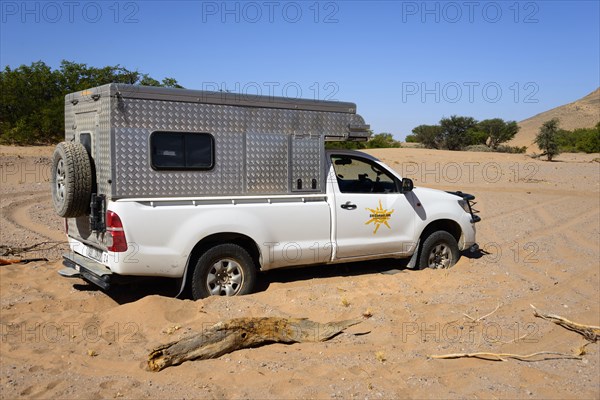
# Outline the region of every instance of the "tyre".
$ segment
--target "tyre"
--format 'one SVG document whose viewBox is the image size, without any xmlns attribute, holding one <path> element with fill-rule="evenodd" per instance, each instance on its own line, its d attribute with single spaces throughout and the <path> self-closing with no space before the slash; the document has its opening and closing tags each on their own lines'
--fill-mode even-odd
<svg viewBox="0 0 600 400">
<path fill-rule="evenodd" d="M 53 204 L 57 214 L 62 217 L 67 218 L 78 217 L 86 214 L 89 210 L 92 187 L 92 174 L 91 161 L 86 149 L 81 143 L 69 142 L 62 142 L 57 145 L 53 155 L 51 174 L 51 187 Z"/>
<path fill-rule="evenodd" d="M 460 256 L 458 245 L 456 239 L 449 233 L 445 231 L 436 231 L 429 235 L 425 240 L 421 248 L 418 263 L 419 269 L 432 268 L 440 269 L 443 268 L 449 268 L 456 264 Z"/>
<path fill-rule="evenodd" d="M 243 247 L 233 244 L 222 244 L 211 248 L 200 257 L 195 267 L 192 279 L 192 293 L 195 300 L 214 295 L 219 296 L 232 296 L 248 294 L 253 290 L 256 278 L 256 267 L 249 253 Z"/>
</svg>

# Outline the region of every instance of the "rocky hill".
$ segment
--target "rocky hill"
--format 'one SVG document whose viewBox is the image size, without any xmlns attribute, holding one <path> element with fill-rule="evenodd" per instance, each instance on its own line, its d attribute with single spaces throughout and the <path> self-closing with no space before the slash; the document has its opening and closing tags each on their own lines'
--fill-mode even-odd
<svg viewBox="0 0 600 400">
<path fill-rule="evenodd" d="M 537 148 L 533 143 L 534 139 L 543 123 L 551 119 L 556 118 L 560 120 L 560 128 L 568 130 L 573 130 L 579 128 L 589 128 L 595 126 L 600 120 L 600 87 L 586 96 L 574 102 L 554 108 L 519 122 L 520 130 L 514 139 L 507 144 L 513 146 L 526 146 L 530 148 Z"/>
</svg>

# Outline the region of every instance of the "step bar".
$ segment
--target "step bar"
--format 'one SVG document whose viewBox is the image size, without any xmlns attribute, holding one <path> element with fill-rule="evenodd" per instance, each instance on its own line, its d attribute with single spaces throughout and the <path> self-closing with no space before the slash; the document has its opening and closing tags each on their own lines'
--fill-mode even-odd
<svg viewBox="0 0 600 400">
<path fill-rule="evenodd" d="M 98 286 L 104 290 L 108 290 L 111 285 L 111 277 L 113 273 L 109 268 L 91 259 L 74 252 L 63 254 L 63 265 L 68 268 L 57 271 L 61 276 L 69 278 L 80 278 Z"/>
</svg>

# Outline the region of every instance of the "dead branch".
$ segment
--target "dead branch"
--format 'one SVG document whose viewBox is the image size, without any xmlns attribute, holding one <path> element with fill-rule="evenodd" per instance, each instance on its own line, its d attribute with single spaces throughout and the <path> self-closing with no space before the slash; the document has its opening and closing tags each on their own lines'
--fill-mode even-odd
<svg viewBox="0 0 600 400">
<path fill-rule="evenodd" d="M 581 359 L 581 357 L 573 355 L 555 352 L 543 351 L 525 355 L 506 353 L 490 353 L 486 352 L 466 353 L 456 353 L 440 355 L 431 355 L 428 357 L 435 359 L 445 359 L 468 358 L 476 358 L 491 361 L 505 361 L 509 358 L 525 361 L 533 362 L 536 361 L 541 361 L 560 358 L 561 359 Z M 530 359 L 538 356 L 546 356 L 539 359 L 530 360 Z"/>
<path fill-rule="evenodd" d="M 33 251 L 47 251 L 55 248 L 65 243 L 61 241 L 46 241 L 44 242 L 37 243 L 30 246 L 20 247 L 13 247 L 4 245 L 0 245 L 0 256 L 4 256 L 17 255 Z M 38 248 L 45 245 L 51 245 L 46 248 Z"/>
<path fill-rule="evenodd" d="M 472 317 L 465 313 L 463 313 L 464 316 L 470 319 L 475 322 L 479 322 L 486 318 L 490 316 L 494 313 L 501 307 L 502 303 L 498 303 L 495 309 L 489 313 L 480 317 L 479 317 L 476 319 Z"/>
<path fill-rule="evenodd" d="M 560 316 L 554 314 L 550 314 L 539 311 L 534 305 L 529 305 L 533 308 L 535 316 L 550 321 L 563 327 L 574 332 L 578 333 L 591 342 L 597 342 L 600 338 L 600 327 L 597 326 L 585 325 L 574 322 Z"/>
<path fill-rule="evenodd" d="M 22 263 L 26 264 L 31 262 L 42 261 L 48 261 L 48 259 L 46 258 L 41 258 L 21 259 L 4 259 L 0 258 L 0 265 L 8 265 Z"/>
<path fill-rule="evenodd" d="M 255 347 L 270 343 L 322 342 L 330 339 L 349 327 L 360 323 L 363 319 L 356 319 L 322 324 L 305 319 L 265 317 L 263 318 L 240 318 L 218 323 L 201 333 L 157 347 L 148 356 L 148 366 L 151 371 L 158 371 L 173 365 L 177 365 L 189 360 L 216 358 L 239 349 Z"/>
</svg>

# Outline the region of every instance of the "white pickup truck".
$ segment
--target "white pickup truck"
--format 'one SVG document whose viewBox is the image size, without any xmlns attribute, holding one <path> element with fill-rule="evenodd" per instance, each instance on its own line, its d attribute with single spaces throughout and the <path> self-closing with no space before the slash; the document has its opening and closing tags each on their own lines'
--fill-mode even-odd
<svg viewBox="0 0 600 400">
<path fill-rule="evenodd" d="M 189 102 L 192 108 L 209 105 L 250 108 L 247 103 L 220 100 L 195 102 L 201 92 L 109 85 L 66 97 L 67 127 L 74 126 L 66 141 L 58 145 L 53 160 L 52 192 L 56 211 L 67 219 L 69 243 L 72 251 L 64 256 L 63 276 L 81 278 L 107 289 L 116 276 L 155 276 L 181 279 L 181 292 L 189 284 L 195 299 L 216 295 L 242 295 L 253 291 L 258 272 L 283 267 L 346 262 L 386 258 L 410 258 L 409 268 L 447 268 L 457 262 L 461 250 L 476 249 L 475 224 L 479 219 L 472 207 L 474 196 L 458 192 L 448 192 L 418 187 L 370 155 L 356 151 L 324 150 L 324 136 L 314 134 L 298 135 L 298 124 L 292 134 L 249 133 L 247 120 L 244 133 L 227 135 L 207 126 L 183 126 L 176 130 L 166 128 L 178 121 L 163 121 L 158 126 L 134 121 L 150 98 L 155 102 L 170 102 L 174 96 L 192 93 Z M 328 116 L 338 120 L 341 113 L 356 119 L 352 103 L 337 103 L 338 108 L 332 111 L 330 102 L 306 103 L 297 101 L 292 105 L 257 104 L 254 98 L 252 107 L 269 108 L 268 112 L 313 113 L 301 115 L 313 129 Z M 346 140 L 363 136 L 357 124 L 343 123 Z M 241 159 L 231 158 L 229 153 L 237 136 L 242 136 Z M 102 140 L 102 119 L 112 119 L 105 126 L 109 140 Z M 79 113 L 70 109 L 82 104 L 87 107 Z M 274 124 L 274 130 L 284 129 L 285 124 Z M 109 105 L 97 106 L 104 96 Z"/>
</svg>

